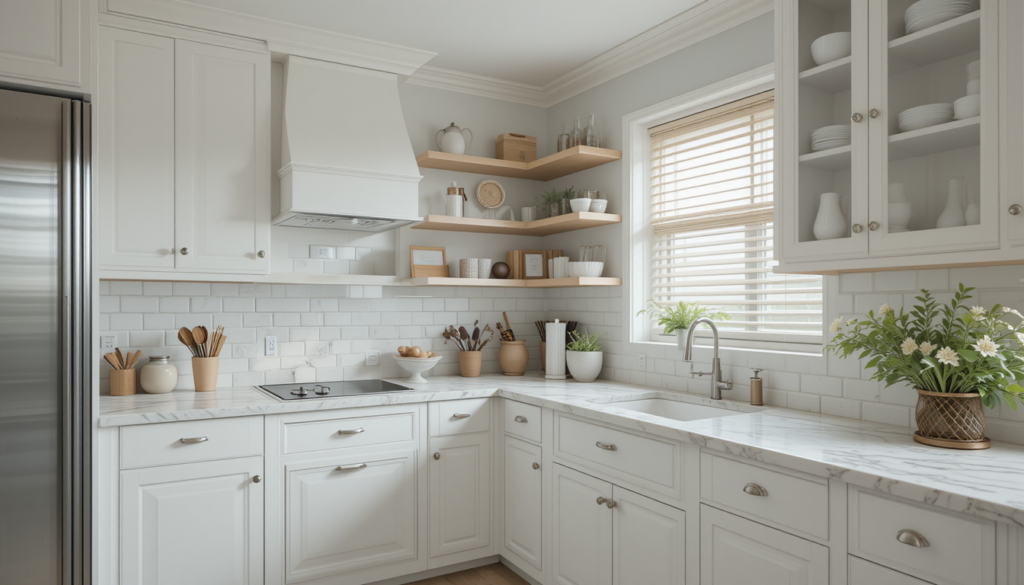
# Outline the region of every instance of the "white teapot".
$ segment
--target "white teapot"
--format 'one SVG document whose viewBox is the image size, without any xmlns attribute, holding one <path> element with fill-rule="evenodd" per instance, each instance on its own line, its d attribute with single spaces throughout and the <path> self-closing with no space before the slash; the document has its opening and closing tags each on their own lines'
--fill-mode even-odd
<svg viewBox="0 0 1024 585">
<path fill-rule="evenodd" d="M 454 154 L 463 154 L 472 141 L 473 135 L 469 129 L 461 129 L 453 123 L 448 127 L 438 131 L 435 138 L 438 147 L 442 152 Z M 469 134 L 468 141 L 463 134 L 468 132 Z"/>
</svg>

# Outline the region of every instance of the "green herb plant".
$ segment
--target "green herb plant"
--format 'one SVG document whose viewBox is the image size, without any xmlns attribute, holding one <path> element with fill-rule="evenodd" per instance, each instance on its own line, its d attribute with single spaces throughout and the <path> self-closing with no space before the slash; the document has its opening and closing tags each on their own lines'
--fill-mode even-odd
<svg viewBox="0 0 1024 585">
<path fill-rule="evenodd" d="M 697 319 L 704 317 L 714 320 L 729 320 L 730 316 L 726 313 L 707 307 L 683 301 L 674 306 L 662 307 L 652 299 L 648 299 L 645 308 L 639 311 L 636 315 L 647 314 L 663 328 L 665 334 L 671 334 L 678 330 L 686 330 Z"/>
<path fill-rule="evenodd" d="M 581 335 L 576 331 L 572 331 L 569 335 L 571 340 L 566 346 L 566 350 L 581 352 L 597 352 L 602 350 L 599 340 L 602 335 L 594 334 L 590 334 L 586 331 Z"/>
</svg>

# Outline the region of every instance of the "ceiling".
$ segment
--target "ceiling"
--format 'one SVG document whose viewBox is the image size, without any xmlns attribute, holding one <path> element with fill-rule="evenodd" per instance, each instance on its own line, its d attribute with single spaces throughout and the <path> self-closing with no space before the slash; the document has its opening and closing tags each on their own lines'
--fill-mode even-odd
<svg viewBox="0 0 1024 585">
<path fill-rule="evenodd" d="M 610 49 L 699 4 L 704 0 L 520 0 L 512 2 L 471 0 L 187 0 L 195 4 L 296 24 L 437 53 L 430 66 L 542 87 Z"/>
</svg>

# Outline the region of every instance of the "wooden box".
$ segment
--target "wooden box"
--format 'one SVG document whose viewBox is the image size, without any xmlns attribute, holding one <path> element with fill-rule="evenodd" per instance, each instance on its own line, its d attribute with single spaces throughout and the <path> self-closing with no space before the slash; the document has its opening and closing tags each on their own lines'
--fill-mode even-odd
<svg viewBox="0 0 1024 585">
<path fill-rule="evenodd" d="M 503 160 L 510 160 L 522 162 L 531 162 L 536 160 L 537 156 L 537 141 L 535 137 L 531 137 L 519 134 L 502 134 L 496 140 L 496 158 Z"/>
</svg>

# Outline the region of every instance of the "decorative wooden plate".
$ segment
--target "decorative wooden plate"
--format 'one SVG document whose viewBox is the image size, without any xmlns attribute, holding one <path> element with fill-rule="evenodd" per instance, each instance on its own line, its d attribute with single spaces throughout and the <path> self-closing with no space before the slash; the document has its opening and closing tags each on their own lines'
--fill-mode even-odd
<svg viewBox="0 0 1024 585">
<path fill-rule="evenodd" d="M 479 184 L 477 191 L 477 200 L 486 208 L 493 209 L 499 207 L 504 203 L 505 197 L 505 192 L 502 186 L 494 180 L 486 180 Z"/>
</svg>

